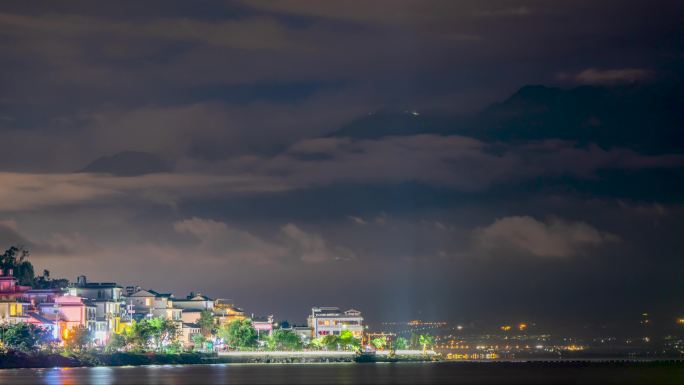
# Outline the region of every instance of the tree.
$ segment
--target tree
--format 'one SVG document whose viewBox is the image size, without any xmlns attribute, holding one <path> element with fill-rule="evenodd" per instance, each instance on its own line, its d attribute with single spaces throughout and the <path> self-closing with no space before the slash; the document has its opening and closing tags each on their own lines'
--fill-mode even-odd
<svg viewBox="0 0 684 385">
<path fill-rule="evenodd" d="M 322 338 L 322 345 L 326 347 L 326 349 L 331 350 L 337 350 L 340 348 L 340 344 L 339 337 L 335 335 L 330 334 L 323 337 Z"/>
<path fill-rule="evenodd" d="M 42 289 L 65 288 L 69 285 L 68 279 L 51 279 L 49 270 L 43 270 L 43 275 L 35 278 L 34 268 L 32 264 L 29 260 L 30 252 L 21 246 L 12 246 L 0 255 L 0 268 L 7 273 L 9 269 L 12 269 L 13 275 L 17 280 L 20 285 L 30 286 L 37 289 Z"/>
<path fill-rule="evenodd" d="M 20 285 L 32 285 L 34 278 L 34 269 L 32 264 L 28 260 L 30 252 L 21 246 L 12 246 L 3 253 L 0 257 L 0 266 L 5 272 L 10 269 L 14 270 L 12 275 L 16 278 Z"/>
<path fill-rule="evenodd" d="M 65 288 L 69 286 L 69 281 L 63 278 L 61 279 L 51 279 L 49 270 L 44 270 L 41 276 L 34 277 L 31 286 L 35 289 L 61 289 Z"/>
<path fill-rule="evenodd" d="M 421 334 L 419 337 L 419 342 L 422 347 L 423 353 L 424 355 L 426 351 L 428 346 L 432 346 L 434 343 L 434 338 L 432 335 L 428 334 Z"/>
<path fill-rule="evenodd" d="M 409 339 L 409 347 L 413 349 L 418 349 L 420 345 L 419 339 L 420 335 L 412 332 Z"/>
<path fill-rule="evenodd" d="M 277 329 L 273 332 L 271 336 L 267 339 L 267 345 L 270 350 L 296 350 L 301 349 L 302 343 L 300 337 L 295 333 L 290 330 Z"/>
<path fill-rule="evenodd" d="M 378 350 L 382 350 L 385 348 L 386 344 L 386 339 L 383 337 L 378 337 L 371 340 L 371 344 Z"/>
<path fill-rule="evenodd" d="M 321 349 L 325 346 L 325 344 L 323 340 L 323 337 L 316 337 L 318 338 L 314 338 L 309 342 L 309 346 L 312 348 L 320 350 Z"/>
<path fill-rule="evenodd" d="M 201 328 L 202 335 L 207 337 L 214 333 L 214 317 L 212 312 L 208 310 L 203 310 L 200 315 L 198 322 Z"/>
<path fill-rule="evenodd" d="M 86 349 L 92 342 L 93 338 L 92 334 L 88 328 L 82 325 L 79 325 L 70 329 L 69 329 L 64 340 L 65 346 L 68 350 L 77 351 L 82 351 Z"/>
<path fill-rule="evenodd" d="M 152 328 L 146 320 L 142 320 L 139 322 L 134 321 L 130 327 L 126 328 L 124 334 L 127 339 L 133 346 L 134 350 L 141 351 L 146 350 L 149 346 L 150 341 L 152 337 L 153 332 Z"/>
<path fill-rule="evenodd" d="M 28 352 L 37 350 L 42 345 L 49 344 L 52 340 L 50 330 L 26 323 L 18 323 L 13 325 L 7 324 L 0 325 L 0 339 L 6 348 Z"/>
<path fill-rule="evenodd" d="M 127 347 L 129 343 L 128 339 L 125 334 L 112 333 L 106 346 L 105 347 L 105 351 L 109 353 L 116 352 Z"/>
<path fill-rule="evenodd" d="M 177 339 L 178 329 L 176 325 L 172 320 L 160 317 L 157 317 L 142 321 L 148 323 L 151 333 L 152 340 L 157 351 L 161 351 L 164 345 L 172 343 Z"/>
<path fill-rule="evenodd" d="M 339 336 L 339 343 L 342 348 L 346 350 L 355 350 L 359 349 L 361 345 L 361 341 L 359 339 L 355 338 L 352 332 L 348 330 L 342 330 Z"/>
<path fill-rule="evenodd" d="M 198 350 L 202 349 L 205 342 L 206 342 L 206 338 L 201 334 L 196 334 L 192 336 L 192 340 L 194 345 L 194 350 Z"/>
<path fill-rule="evenodd" d="M 409 344 L 407 339 L 403 337 L 398 337 L 394 342 L 394 349 L 397 350 L 404 350 L 408 349 Z"/>
<path fill-rule="evenodd" d="M 232 349 L 254 347 L 257 343 L 257 333 L 250 320 L 235 320 L 221 327 L 218 331 L 219 337 L 221 337 L 228 346 Z"/>
</svg>

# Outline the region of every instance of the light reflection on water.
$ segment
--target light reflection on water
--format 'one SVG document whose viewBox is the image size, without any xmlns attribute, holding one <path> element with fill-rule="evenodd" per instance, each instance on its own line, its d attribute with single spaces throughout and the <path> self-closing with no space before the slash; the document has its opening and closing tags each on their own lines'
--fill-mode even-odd
<svg viewBox="0 0 684 385">
<path fill-rule="evenodd" d="M 356 384 L 360 383 L 377 384 L 437 384 L 466 383 L 601 383 L 605 382 L 620 383 L 684 383 L 684 364 L 675 364 L 669 367 L 636 365 L 630 366 L 613 365 L 592 368 L 585 365 L 552 366 L 545 364 L 447 363 L 438 363 L 332 364 L 250 364 L 178 365 L 78 368 L 30 369 L 16 369 L 0 370 L 0 384 L 13 384 L 80 385 L 85 384 L 102 385 L 127 384 L 174 385 L 229 384 L 235 383 L 268 384 L 290 383 L 309 384 Z"/>
</svg>

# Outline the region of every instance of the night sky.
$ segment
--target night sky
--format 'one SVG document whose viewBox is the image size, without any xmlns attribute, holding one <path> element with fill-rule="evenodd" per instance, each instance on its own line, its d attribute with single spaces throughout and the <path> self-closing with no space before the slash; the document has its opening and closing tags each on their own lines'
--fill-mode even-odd
<svg viewBox="0 0 684 385">
<path fill-rule="evenodd" d="M 439 319 L 490 322 L 513 320 L 588 322 L 637 319 L 645 311 L 670 319 L 684 314 L 684 3 L 679 1 L 393 1 L 353 2 L 291 1 L 160 1 L 139 2 L 47 1 L 1 1 L 0 10 L 0 246 L 25 245 L 38 269 L 74 280 L 76 276 L 186 295 L 190 290 L 233 300 L 247 312 L 302 322 L 313 305 L 361 309 L 369 320 Z"/>
</svg>

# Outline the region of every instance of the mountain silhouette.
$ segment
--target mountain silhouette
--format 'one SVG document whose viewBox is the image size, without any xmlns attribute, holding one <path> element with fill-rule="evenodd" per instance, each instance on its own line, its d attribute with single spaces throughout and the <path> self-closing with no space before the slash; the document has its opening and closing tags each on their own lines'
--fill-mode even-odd
<svg viewBox="0 0 684 385">
<path fill-rule="evenodd" d="M 329 137 L 348 137 L 356 139 L 376 139 L 387 136 L 400 136 L 421 134 L 464 135 L 487 141 L 498 141 L 502 142 L 559 139 L 574 141 L 580 144 L 595 143 L 605 148 L 616 147 L 626 147 L 647 153 L 680 152 L 684 149 L 684 85 L 680 84 L 659 84 L 611 86 L 584 86 L 568 89 L 538 85 L 524 86 L 508 98 L 492 105 L 477 113 L 466 116 L 445 116 L 415 115 L 407 111 L 397 112 L 379 112 L 362 117 L 331 133 Z"/>
</svg>

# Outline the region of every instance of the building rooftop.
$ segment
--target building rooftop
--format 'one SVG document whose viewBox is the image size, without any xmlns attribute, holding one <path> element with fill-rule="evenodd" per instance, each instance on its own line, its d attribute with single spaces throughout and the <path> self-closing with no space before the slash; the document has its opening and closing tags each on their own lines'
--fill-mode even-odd
<svg viewBox="0 0 684 385">
<path fill-rule="evenodd" d="M 361 316 L 361 312 L 354 309 L 350 309 L 343 312 L 340 308 L 334 307 L 313 307 L 312 310 L 312 316 L 317 317 L 340 317 L 344 316 L 349 317 L 354 317 Z"/>
<path fill-rule="evenodd" d="M 195 323 L 183 323 L 183 327 L 190 328 L 195 328 L 199 329 L 202 327 L 199 324 Z"/>
<path fill-rule="evenodd" d="M 32 318 L 36 319 L 39 322 L 43 324 L 53 324 L 54 322 L 54 320 L 47 318 L 40 314 L 35 312 L 31 312 L 27 314 Z"/>
<path fill-rule="evenodd" d="M 107 288 L 122 288 L 122 286 L 115 284 L 117 283 L 107 282 L 102 282 L 98 283 L 94 282 L 88 282 L 90 283 L 80 284 L 75 284 L 69 287 L 76 288 L 98 289 Z"/>
<path fill-rule="evenodd" d="M 160 293 L 153 290 L 147 290 L 148 292 L 152 294 L 156 297 L 161 298 L 173 298 L 173 294 L 171 293 Z"/>
</svg>

